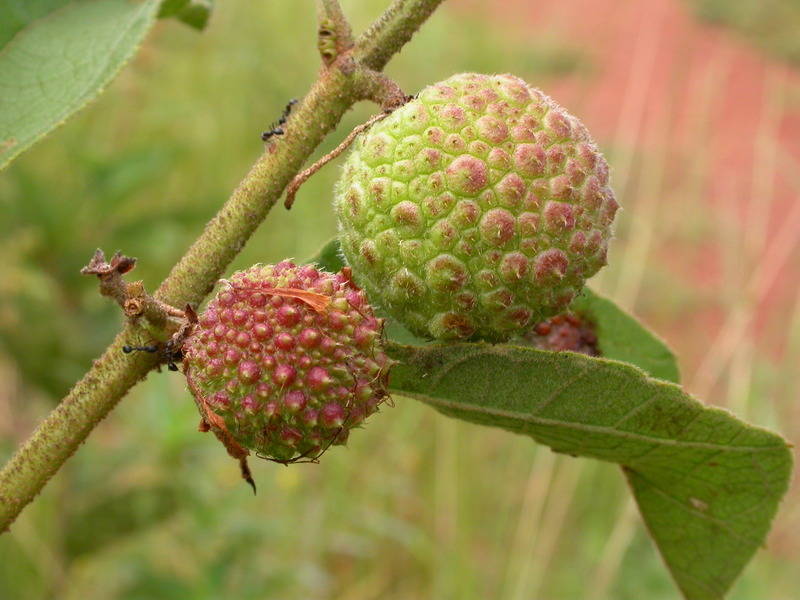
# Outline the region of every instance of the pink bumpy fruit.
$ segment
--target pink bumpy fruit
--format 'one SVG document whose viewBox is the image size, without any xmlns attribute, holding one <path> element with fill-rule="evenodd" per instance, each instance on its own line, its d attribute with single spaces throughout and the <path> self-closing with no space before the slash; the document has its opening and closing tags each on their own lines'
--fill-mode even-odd
<svg viewBox="0 0 800 600">
<path fill-rule="evenodd" d="M 382 320 L 375 317 L 363 291 L 351 281 L 348 270 L 333 275 L 309 265 L 300 266 L 285 261 L 275 265 L 257 265 L 231 276 L 200 317 L 193 336 L 183 345 L 187 377 L 202 417 L 221 439 L 230 439 L 263 457 L 279 461 L 317 458 L 329 445 L 345 444 L 351 429 L 358 426 L 388 398 L 385 386 L 391 361 L 382 350 Z M 210 412 L 224 420 L 223 428 Z M 221 438 L 219 429 L 228 429 Z"/>
</svg>

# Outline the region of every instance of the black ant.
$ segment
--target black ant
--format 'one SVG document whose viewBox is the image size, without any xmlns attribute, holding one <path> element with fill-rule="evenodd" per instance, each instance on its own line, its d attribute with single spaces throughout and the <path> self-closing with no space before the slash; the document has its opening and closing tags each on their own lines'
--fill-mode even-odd
<svg viewBox="0 0 800 600">
<path fill-rule="evenodd" d="M 124 353 L 129 354 L 135 352 L 144 352 L 154 354 L 158 352 L 158 345 L 154 344 L 148 344 L 150 345 L 138 346 L 128 345 L 124 345 L 122 349 Z"/>
<path fill-rule="evenodd" d="M 166 363 L 169 371 L 175 372 L 180 371 L 176 363 L 182 361 L 182 352 L 178 349 L 173 349 L 171 340 L 163 344 L 158 343 L 139 346 L 127 344 L 122 347 L 122 351 L 126 354 L 130 354 L 134 352 L 143 352 L 151 354 L 159 354 L 161 359 Z"/>
<path fill-rule="evenodd" d="M 273 136 L 278 135 L 283 135 L 284 131 L 282 127 L 286 122 L 293 107 L 298 101 L 297 99 L 292 99 L 287 104 L 280 118 L 275 122 L 270 125 L 270 130 L 261 134 L 261 139 L 266 142 Z"/>
</svg>

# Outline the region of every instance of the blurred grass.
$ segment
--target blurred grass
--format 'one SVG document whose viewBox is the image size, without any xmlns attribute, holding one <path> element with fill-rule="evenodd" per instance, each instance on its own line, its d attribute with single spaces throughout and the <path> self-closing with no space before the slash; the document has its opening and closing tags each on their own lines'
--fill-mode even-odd
<svg viewBox="0 0 800 600">
<path fill-rule="evenodd" d="M 726 25 L 733 28 L 751 41 L 777 56 L 794 64 L 800 64 L 800 4 L 795 0 L 689 0 L 690 4 L 699 18 L 711 23 Z"/>
<path fill-rule="evenodd" d="M 119 406 L 0 541 L 0 597 L 4 599 L 338 599 L 406 598 L 673 599 L 677 594 L 630 504 L 620 473 L 614 466 L 557 456 L 519 437 L 444 419 L 423 406 L 400 398 L 319 465 L 252 464 L 260 492 L 255 499 L 215 439 L 196 433 L 198 416 L 179 375 L 154 373 Z M 315 22 L 310 2 L 223 3 L 202 36 L 171 22 L 162 23 L 134 62 L 94 104 L 0 175 L 0 246 L 0 457 L 5 458 L 105 347 L 121 323 L 120 312 L 97 294 L 95 281 L 77 274 L 97 247 L 139 257 L 135 276 L 154 289 L 261 152 L 260 132 L 276 119 L 288 99 L 302 95 L 316 74 Z M 501 30 L 446 5 L 386 69 L 409 93 L 458 71 L 511 71 L 545 88 L 556 77 L 591 75 L 592 61 L 581 48 L 549 35 L 531 36 L 522 23 Z M 653 201 L 667 157 L 665 148 L 624 161 L 626 149 L 599 139 L 616 165 L 614 186 L 626 190 L 614 254 L 637 251 L 623 273 L 614 261 L 600 283 L 628 306 L 648 311 L 656 293 L 678 315 L 698 302 L 696 292 L 667 284 L 669 274 L 652 262 L 656 231 L 682 243 L 718 229 L 699 204 L 686 199 L 681 221 L 657 211 Z M 291 213 L 276 208 L 236 261 L 235 268 L 311 254 L 336 231 L 329 198 L 338 167 L 334 163 L 305 184 Z M 789 543 L 770 554 L 760 553 L 731 598 L 792 598 L 800 578 L 790 567 L 796 548 Z M 776 417 L 768 407 L 758 408 L 755 400 L 775 393 L 774 368 L 751 355 L 741 355 L 750 381 L 738 384 L 740 407 L 766 424 Z M 344 4 L 358 31 L 379 13 L 375 2 L 353 0 Z M 329 151 L 375 108 L 360 104 L 319 152 Z M 788 329 L 787 366 L 800 360 L 800 308 L 795 308 Z M 778 383 L 787 398 L 798 397 L 797 380 L 785 375 Z M 630 231 L 635 218 L 646 227 Z"/>
</svg>

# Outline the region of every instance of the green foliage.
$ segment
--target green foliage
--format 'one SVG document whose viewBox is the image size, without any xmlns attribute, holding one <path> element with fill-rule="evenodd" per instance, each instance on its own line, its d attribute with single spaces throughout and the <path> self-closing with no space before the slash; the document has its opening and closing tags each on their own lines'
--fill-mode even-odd
<svg viewBox="0 0 800 600">
<path fill-rule="evenodd" d="M 93 2 L 60 0 L 29 2 L 25 0 L 8 0 L 0 5 L 0 168 L 55 128 L 96 96 L 131 58 L 152 25 L 159 5 L 159 0 L 145 0 L 135 3 L 124 0 L 105 0 Z"/>
<path fill-rule="evenodd" d="M 636 365 L 652 377 L 678 384 L 680 380 L 677 362 L 674 353 L 650 331 L 608 299 L 602 297 L 586 286 L 582 293 L 570 306 L 570 311 L 591 323 L 597 335 L 600 353 L 604 357 Z"/>
<path fill-rule="evenodd" d="M 166 485 L 162 485 L 130 490 L 99 496 L 70 516 L 68 521 L 71 526 L 65 532 L 64 542 L 66 553 L 74 558 L 104 551 L 105 547 L 123 537 L 138 534 L 143 530 L 158 526 L 172 515 L 179 509 L 180 503 L 174 489 Z M 85 525 L 88 521 L 93 523 L 93 527 L 88 529 Z"/>
<path fill-rule="evenodd" d="M 213 2 L 210 0 L 162 0 L 161 7 L 157 17 L 162 18 L 174 18 L 197 30 L 203 30 L 208 23 L 213 9 Z"/>
<path fill-rule="evenodd" d="M 800 63 L 800 6 L 796 0 L 689 0 L 699 18 L 710 22 L 729 26 L 774 55 L 795 64 Z"/>
<path fill-rule="evenodd" d="M 492 426 L 527 435 L 561 453 L 619 463 L 623 467 L 647 525 L 674 578 L 688 600 L 720 599 L 762 543 L 788 486 L 793 458 L 787 443 L 777 434 L 748 425 L 723 410 L 703 406 L 675 385 L 650 378 L 638 369 L 620 362 L 592 358 L 568 352 L 556 353 L 506 345 L 462 344 L 417 347 L 390 344 L 388 353 L 400 363 L 394 367 L 390 384 L 392 391 L 424 401 L 444 414 L 478 424 Z"/>
</svg>

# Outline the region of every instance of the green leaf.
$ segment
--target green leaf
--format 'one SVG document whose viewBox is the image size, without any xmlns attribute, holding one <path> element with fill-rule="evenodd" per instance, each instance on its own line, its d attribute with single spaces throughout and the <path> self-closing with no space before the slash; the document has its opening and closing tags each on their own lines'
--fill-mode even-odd
<svg viewBox="0 0 800 600">
<path fill-rule="evenodd" d="M 679 370 L 674 353 L 659 339 L 631 316 L 618 307 L 610 300 L 585 287 L 580 295 L 570 306 L 570 311 L 593 322 L 601 356 L 636 365 L 652 377 L 676 383 L 680 382 Z"/>
<path fill-rule="evenodd" d="M 136 2 L 128 0 L 3 0 L 0 4 L 0 169 L 97 96 L 133 55 L 153 23 L 159 6 L 159 0 L 143 0 Z"/>
<path fill-rule="evenodd" d="M 158 14 L 158 18 L 170 18 L 175 16 L 189 4 L 191 0 L 162 0 Z"/>
<path fill-rule="evenodd" d="M 199 30 L 203 30 L 206 26 L 210 18 L 214 3 L 210 0 L 163 0 L 160 10 L 158 14 L 158 18 L 174 18 L 195 29 Z"/>
<path fill-rule="evenodd" d="M 721 409 L 706 407 L 673 384 L 651 378 L 634 366 L 611 360 L 593 358 L 569 352 L 547 352 L 518 346 L 463 343 L 418 347 L 389 344 L 388 353 L 400 363 L 392 369 L 390 388 L 392 392 L 421 400 L 449 416 L 530 436 L 558 452 L 618 463 L 623 468 L 649 530 L 679 588 L 688 600 L 720 599 L 762 543 L 788 485 L 792 460 L 787 442 L 776 434 L 745 423 Z"/>
<path fill-rule="evenodd" d="M 347 266 L 341 253 L 340 246 L 338 238 L 333 238 L 327 242 L 312 256 L 305 262 L 316 264 L 323 269 L 331 273 L 338 273 L 343 267 Z"/>
</svg>

